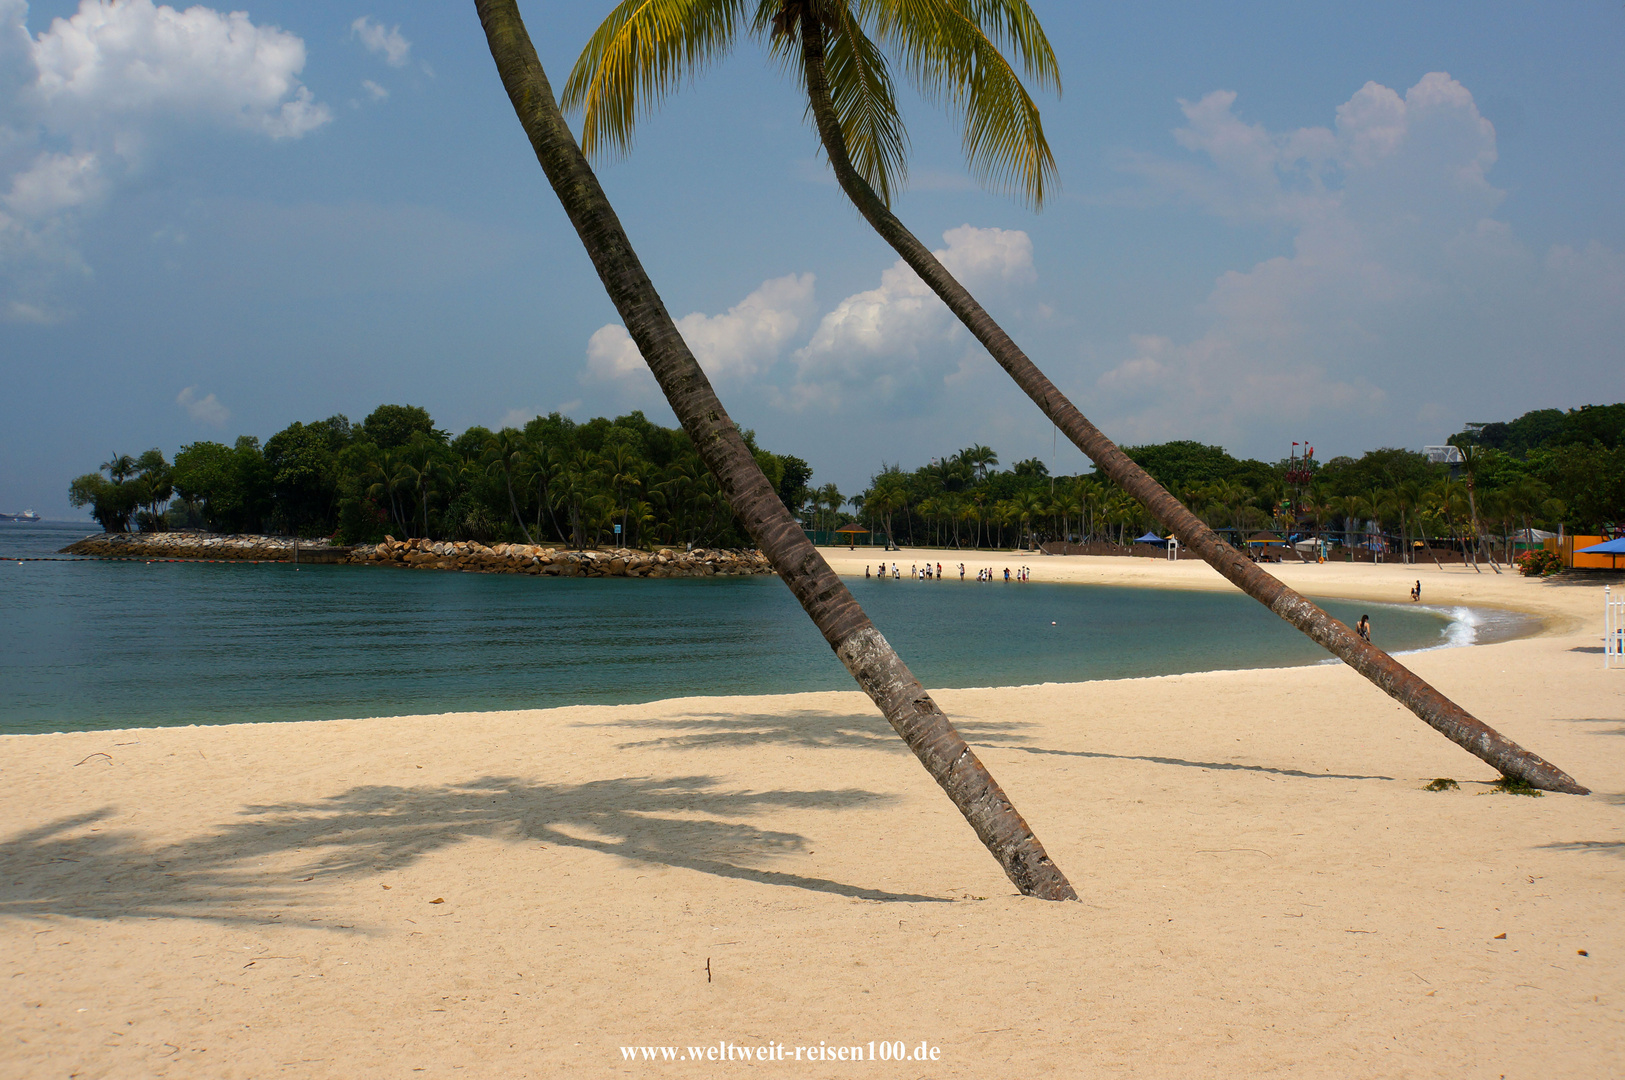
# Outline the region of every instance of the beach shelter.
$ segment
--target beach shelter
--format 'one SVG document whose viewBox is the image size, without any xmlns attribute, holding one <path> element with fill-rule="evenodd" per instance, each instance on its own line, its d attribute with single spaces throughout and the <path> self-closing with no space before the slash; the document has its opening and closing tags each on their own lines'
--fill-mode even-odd
<svg viewBox="0 0 1625 1080">
<path fill-rule="evenodd" d="M 1165 539 L 1150 531 L 1145 534 L 1134 539 L 1133 543 L 1147 543 L 1161 545 L 1166 543 Z"/>
<path fill-rule="evenodd" d="M 1576 550 L 1574 554 L 1605 554 L 1610 556 L 1612 564 L 1617 570 L 1617 556 L 1625 553 L 1625 536 Z"/>
<path fill-rule="evenodd" d="M 1280 537 L 1267 531 L 1256 533 L 1246 541 L 1250 545 L 1281 545 L 1285 543 Z"/>
<path fill-rule="evenodd" d="M 862 534 L 866 535 L 872 531 L 854 523 L 839 529 L 835 530 L 836 535 L 846 534 L 849 541 L 849 547 L 855 548 L 855 542 L 857 534 Z"/>
</svg>

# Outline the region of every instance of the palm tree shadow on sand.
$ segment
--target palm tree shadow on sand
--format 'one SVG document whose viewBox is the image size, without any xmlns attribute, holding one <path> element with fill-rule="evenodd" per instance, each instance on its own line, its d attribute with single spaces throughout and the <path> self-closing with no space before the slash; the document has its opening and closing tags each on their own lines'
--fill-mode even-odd
<svg viewBox="0 0 1625 1080">
<path fill-rule="evenodd" d="M 168 845 L 148 845 L 134 829 L 98 827 L 114 815 L 112 806 L 51 822 L 0 841 L 0 915 L 60 915 L 87 918 L 184 918 L 259 925 L 278 918 L 282 909 L 323 902 L 306 883 L 343 880 L 400 869 L 438 850 L 478 837 L 572 847 L 639 862 L 687 869 L 731 879 L 879 901 L 946 902 L 948 897 L 903 894 L 763 867 L 774 858 L 806 850 L 808 841 L 800 834 L 763 829 L 749 822 L 759 812 L 802 808 L 836 810 L 887 803 L 894 797 L 858 789 L 746 791 L 716 790 L 716 777 L 692 776 L 671 778 L 621 778 L 577 784 L 547 784 L 490 776 L 461 785 L 432 787 L 360 786 L 320 800 L 244 807 L 227 825 Z"/>
<path fill-rule="evenodd" d="M 896 754 L 907 750 L 880 715 L 869 713 L 839 713 L 811 708 L 780 713 L 753 714 L 698 712 L 667 718 L 619 721 L 617 726 L 668 733 L 620 744 L 624 748 L 717 749 L 754 746 L 770 743 L 804 749 L 873 749 Z M 967 741 L 977 746 L 1036 754 L 1155 764 L 1209 770 L 1252 772 L 1314 780 L 1393 780 L 1387 775 L 1316 773 L 1290 768 L 1226 762 L 1200 761 L 1167 756 L 1116 754 L 1090 751 L 1051 749 L 1030 745 L 1031 739 L 1019 730 L 1030 725 L 1017 722 L 961 719 L 954 724 Z"/>
</svg>

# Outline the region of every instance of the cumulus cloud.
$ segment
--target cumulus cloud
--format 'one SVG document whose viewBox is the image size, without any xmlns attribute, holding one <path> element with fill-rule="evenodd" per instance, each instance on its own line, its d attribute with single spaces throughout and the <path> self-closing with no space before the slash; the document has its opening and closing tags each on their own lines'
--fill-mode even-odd
<svg viewBox="0 0 1625 1080">
<path fill-rule="evenodd" d="M 382 56 L 387 64 L 393 67 L 403 67 L 408 63 L 411 44 L 400 32 L 399 26 L 388 28 L 372 20 L 370 16 L 361 16 L 351 24 L 352 35 L 358 38 L 369 52 Z"/>
<path fill-rule="evenodd" d="M 179 127 L 237 130 L 276 140 L 297 139 L 331 121 L 331 114 L 298 79 L 306 60 L 303 40 L 276 27 L 255 25 L 244 12 L 222 13 L 199 5 L 182 11 L 147 0 L 82 0 L 75 15 L 56 19 L 36 38 L 27 30 L 27 0 L 0 0 L 0 192 L 0 277 L 12 290 L 37 291 L 64 267 L 86 272 L 73 239 L 84 218 L 105 202 L 122 178 L 143 165 L 150 148 L 163 132 Z M 24 296 L 10 301 L 33 307 L 40 298 Z"/>
<path fill-rule="evenodd" d="M 815 278 L 811 273 L 769 279 L 726 312 L 715 316 L 694 312 L 677 320 L 677 327 L 707 375 L 717 382 L 750 378 L 772 367 L 785 347 L 812 313 Z M 599 328 L 589 339 L 584 380 L 624 384 L 646 390 L 654 385 L 645 363 L 623 325 L 616 323 Z"/>
<path fill-rule="evenodd" d="M 1190 204 L 1226 221 L 1286 228 L 1292 237 L 1291 252 L 1220 276 L 1198 313 L 1207 328 L 1191 341 L 1150 333 L 1133 337 L 1119 360 L 1097 378 L 1096 390 L 1122 437 L 1131 441 L 1200 433 L 1202 437 L 1243 441 L 1258 420 L 1353 421 L 1437 415 L 1440 400 L 1454 400 L 1464 365 L 1479 376 L 1515 363 L 1518 350 L 1543 333 L 1573 342 L 1580 323 L 1618 325 L 1619 300 L 1576 321 L 1564 318 L 1553 301 L 1560 292 L 1589 289 L 1602 301 L 1619 295 L 1618 258 L 1598 247 L 1583 258 L 1558 248 L 1545 260 L 1526 250 L 1493 214 L 1504 196 L 1487 178 L 1497 156 L 1495 132 L 1466 87 L 1442 72 L 1425 75 L 1404 94 L 1370 81 L 1336 110 L 1333 124 L 1276 133 L 1236 115 L 1236 94 L 1220 90 L 1181 105 L 1186 122 L 1173 136 L 1192 155 L 1186 159 L 1130 158 L 1124 163 L 1162 197 Z M 1584 283 L 1555 287 L 1567 267 L 1577 264 Z"/>
<path fill-rule="evenodd" d="M 332 116 L 297 79 L 306 60 L 303 40 L 275 27 L 256 27 L 244 12 L 222 13 L 199 6 L 180 11 L 145 0 L 82 0 L 79 12 L 67 19 L 57 19 L 32 45 L 35 78 L 32 92 L 55 128 L 78 131 L 115 128 L 128 117 L 144 123 L 155 117 L 199 119 L 216 125 L 249 128 L 275 138 L 298 137 L 326 123 Z"/>
<path fill-rule="evenodd" d="M 218 428 L 223 428 L 231 414 L 225 406 L 218 401 L 215 394 L 210 393 L 200 399 L 196 395 L 197 386 L 192 386 L 181 389 L 175 401 L 194 420 Z"/>
<path fill-rule="evenodd" d="M 853 392 L 889 397 L 906 388 L 934 392 L 958 367 L 970 339 L 948 309 L 901 259 L 882 272 L 879 286 L 844 298 L 822 318 L 808 343 L 795 352 L 796 380 L 785 400 L 796 408 L 817 405 L 834 408 Z M 1030 237 L 1023 231 L 976 227 L 966 224 L 943 234 L 946 246 L 933 253 L 960 282 L 973 292 L 1036 282 Z"/>
</svg>

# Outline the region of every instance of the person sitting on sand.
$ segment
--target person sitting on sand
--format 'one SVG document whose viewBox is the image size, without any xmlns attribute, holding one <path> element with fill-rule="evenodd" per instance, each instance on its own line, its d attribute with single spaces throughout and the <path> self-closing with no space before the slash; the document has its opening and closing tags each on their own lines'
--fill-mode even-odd
<svg viewBox="0 0 1625 1080">
<path fill-rule="evenodd" d="M 1415 602 L 1419 601 L 1421 592 L 1421 584 L 1418 578 L 1415 583 L 1411 592 L 1411 600 Z"/>
<path fill-rule="evenodd" d="M 1365 642 L 1370 643 L 1371 639 L 1370 624 L 1369 617 L 1363 614 L 1356 628 L 1358 636 Z"/>
</svg>

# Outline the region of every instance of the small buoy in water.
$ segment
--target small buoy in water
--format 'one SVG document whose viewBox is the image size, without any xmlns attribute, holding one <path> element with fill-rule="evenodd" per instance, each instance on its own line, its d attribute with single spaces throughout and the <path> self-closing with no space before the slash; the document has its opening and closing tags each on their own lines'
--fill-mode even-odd
<svg viewBox="0 0 1625 1080">
<path fill-rule="evenodd" d="M 1054 621 L 1052 621 L 1051 625 L 1053 626 L 1058 624 Z"/>
</svg>

